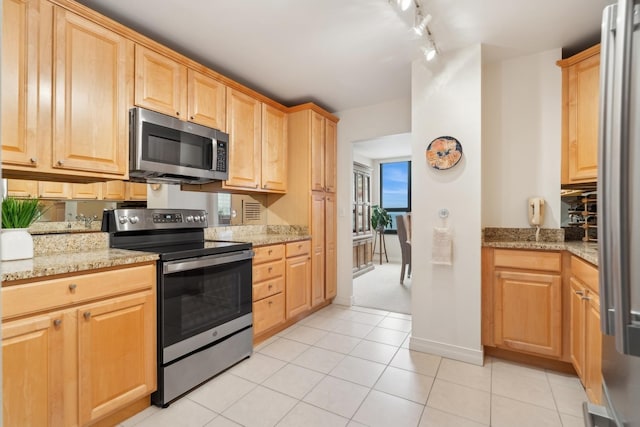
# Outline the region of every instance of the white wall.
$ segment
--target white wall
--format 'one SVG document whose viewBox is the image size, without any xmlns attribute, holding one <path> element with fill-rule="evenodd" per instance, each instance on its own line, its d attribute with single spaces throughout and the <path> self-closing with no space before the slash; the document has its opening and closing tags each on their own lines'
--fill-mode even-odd
<svg viewBox="0 0 640 427">
<path fill-rule="evenodd" d="M 414 61 L 412 68 L 412 183 L 412 249 L 413 253 L 412 300 L 413 329 L 410 347 L 420 351 L 438 354 L 472 363 L 482 364 L 481 327 L 481 167 L 482 163 L 481 134 L 481 87 L 481 45 L 477 45 L 442 55 L 437 69 L 428 70 L 422 60 Z M 461 142 L 464 154 L 459 164 L 448 171 L 434 170 L 427 165 L 424 154 L 430 140 L 443 135 L 454 136 Z M 453 234 L 453 266 L 448 266 L 430 264 L 433 227 L 443 225 L 437 213 L 442 207 L 450 211 L 447 223 Z"/>
<path fill-rule="evenodd" d="M 347 110 L 335 113 L 340 119 L 338 126 L 337 161 L 337 178 L 338 182 L 337 197 L 337 253 L 338 260 L 337 267 L 338 291 L 335 302 L 339 304 L 351 305 L 353 301 L 352 262 L 352 227 L 350 215 L 352 199 L 351 187 L 353 156 L 351 143 L 355 142 L 390 135 L 409 132 L 411 128 L 411 99 L 403 98 L 365 107 Z"/>
<path fill-rule="evenodd" d="M 536 54 L 488 64 L 483 67 L 482 88 L 482 102 L 483 106 L 482 121 L 483 176 L 482 225 L 486 227 L 529 227 L 527 213 L 527 198 L 533 196 L 540 196 L 546 199 L 544 228 L 560 228 L 560 210 L 561 104 L 561 69 L 554 64 L 561 56 L 561 48 Z"/>
</svg>

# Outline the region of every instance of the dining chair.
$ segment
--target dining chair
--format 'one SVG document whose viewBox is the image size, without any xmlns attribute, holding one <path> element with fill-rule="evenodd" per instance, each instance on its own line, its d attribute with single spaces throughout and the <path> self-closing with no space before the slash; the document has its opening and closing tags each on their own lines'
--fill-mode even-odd
<svg viewBox="0 0 640 427">
<path fill-rule="evenodd" d="M 403 284 L 406 271 L 407 277 L 411 277 L 411 247 L 410 236 L 407 235 L 408 223 L 406 216 L 400 215 L 396 217 L 397 232 L 401 250 L 401 262 L 400 283 Z"/>
</svg>

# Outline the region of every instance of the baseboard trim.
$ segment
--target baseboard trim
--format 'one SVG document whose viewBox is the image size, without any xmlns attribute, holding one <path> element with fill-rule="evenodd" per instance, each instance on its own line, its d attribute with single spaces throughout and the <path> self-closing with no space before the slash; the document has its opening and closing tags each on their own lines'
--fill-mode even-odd
<svg viewBox="0 0 640 427">
<path fill-rule="evenodd" d="M 338 296 L 334 297 L 333 304 L 335 304 L 350 307 L 355 304 L 354 298 L 353 294 L 351 297 L 345 298 Z"/>
<path fill-rule="evenodd" d="M 412 350 L 433 354 L 468 363 L 474 364 L 479 366 L 483 366 L 484 360 L 483 350 L 476 350 L 444 343 L 424 339 L 411 336 L 409 344 L 409 348 Z"/>
</svg>

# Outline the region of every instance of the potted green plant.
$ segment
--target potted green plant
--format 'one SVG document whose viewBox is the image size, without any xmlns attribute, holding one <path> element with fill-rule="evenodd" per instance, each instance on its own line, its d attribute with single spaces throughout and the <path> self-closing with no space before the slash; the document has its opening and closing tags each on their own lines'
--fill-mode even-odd
<svg viewBox="0 0 640 427">
<path fill-rule="evenodd" d="M 1 216 L 2 232 L 0 235 L 0 257 L 2 261 L 33 258 L 33 240 L 31 234 L 26 230 L 44 213 L 38 199 L 20 199 L 8 197 L 1 202 Z"/>
<path fill-rule="evenodd" d="M 372 208 L 371 224 L 373 229 L 380 232 L 386 227 L 391 224 L 391 218 L 387 211 L 379 206 L 375 204 Z"/>
</svg>

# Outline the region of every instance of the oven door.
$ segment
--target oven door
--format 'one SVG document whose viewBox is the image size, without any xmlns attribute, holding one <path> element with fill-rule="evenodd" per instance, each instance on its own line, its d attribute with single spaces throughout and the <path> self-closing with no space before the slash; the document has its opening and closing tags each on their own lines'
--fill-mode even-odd
<svg viewBox="0 0 640 427">
<path fill-rule="evenodd" d="M 162 271 L 159 288 L 158 329 L 159 348 L 163 351 L 161 363 L 165 364 L 233 334 L 252 325 L 252 263 L 253 251 L 247 250 L 223 254 L 166 262 L 162 263 Z"/>
</svg>

